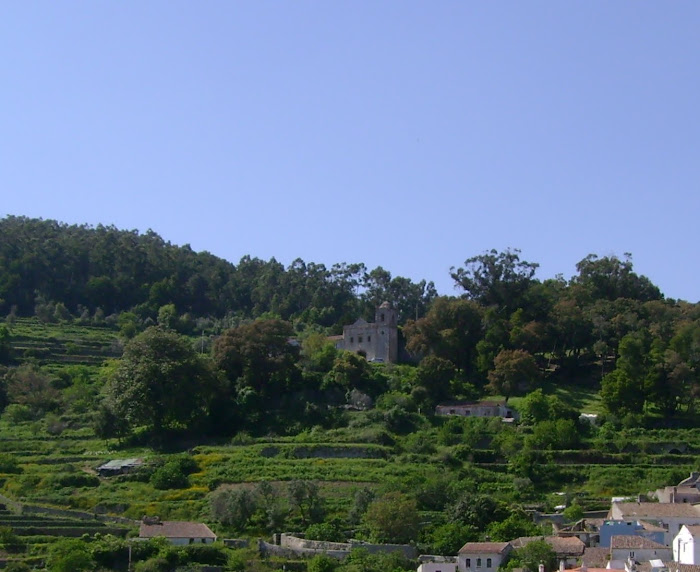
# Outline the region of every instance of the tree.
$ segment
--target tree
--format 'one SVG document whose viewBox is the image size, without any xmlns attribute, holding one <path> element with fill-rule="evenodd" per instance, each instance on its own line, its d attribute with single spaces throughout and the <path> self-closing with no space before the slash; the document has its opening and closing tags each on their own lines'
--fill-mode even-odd
<svg viewBox="0 0 700 572">
<path fill-rule="evenodd" d="M 542 530 L 533 522 L 529 516 L 520 510 L 516 510 L 509 515 L 506 519 L 500 522 L 494 522 L 489 525 L 487 531 L 488 535 L 493 541 L 502 542 L 507 542 L 513 539 L 525 536 L 534 536 L 542 533 Z"/>
<path fill-rule="evenodd" d="M 70 572 L 94 570 L 94 562 L 85 542 L 77 539 L 66 539 L 53 544 L 47 561 L 47 568 L 52 572 Z"/>
<path fill-rule="evenodd" d="M 347 393 L 353 390 L 357 390 L 371 394 L 376 395 L 386 388 L 383 385 L 375 382 L 374 377 L 374 371 L 369 363 L 361 356 L 349 351 L 337 351 L 335 359 L 332 368 L 325 377 L 324 382 L 324 387 L 330 387 L 335 386 L 341 388 Z"/>
<path fill-rule="evenodd" d="M 215 382 L 215 375 L 210 365 L 194 348 L 188 340 L 171 331 L 152 326 L 127 343 L 122 357 L 109 379 L 106 388 L 106 404 L 114 413 L 127 421 L 130 427 L 144 426 L 156 437 L 161 437 L 169 430 L 177 428 L 190 428 L 206 417 Z"/>
<path fill-rule="evenodd" d="M 466 375 L 471 373 L 477 344 L 482 336 L 482 324 L 483 310 L 473 301 L 453 298 L 439 297 L 433 302 L 426 316 L 416 321 L 408 321 L 403 330 L 407 340 L 407 350 L 418 357 L 430 355 L 450 361 Z"/>
<path fill-rule="evenodd" d="M 409 279 L 401 277 L 392 278 L 391 273 L 380 266 L 363 275 L 362 284 L 365 289 L 361 297 L 368 312 L 373 313 L 376 308 L 385 301 L 390 303 L 392 307 L 397 309 L 399 323 L 404 323 L 408 318 L 415 319 L 424 315 L 431 302 L 437 295 L 433 282 L 426 283 L 425 279 L 415 284 Z"/>
<path fill-rule="evenodd" d="M 317 523 L 322 521 L 325 513 L 324 504 L 324 500 L 319 493 L 318 485 L 315 482 L 303 480 L 294 480 L 289 483 L 288 489 L 290 505 L 298 511 L 304 526 L 310 523 Z"/>
<path fill-rule="evenodd" d="M 11 359 L 11 342 L 10 344 L 11 337 L 10 330 L 4 325 L 0 325 L 0 365 L 9 363 Z"/>
<path fill-rule="evenodd" d="M 292 388 L 301 375 L 297 365 L 299 358 L 299 347 L 288 342 L 294 334 L 292 324 L 278 319 L 261 319 L 226 331 L 214 342 L 214 358 L 218 366 L 236 386 L 239 390 L 244 387 L 252 388 L 259 396 L 279 396 L 280 392 Z"/>
<path fill-rule="evenodd" d="M 650 338 L 647 331 L 639 331 L 623 336 L 619 344 L 618 351 L 619 356 L 614 370 L 603 378 L 601 386 L 601 397 L 605 406 L 611 413 L 623 415 L 629 413 L 638 414 L 643 411 L 647 395 L 647 386 L 649 371 L 649 362 Z"/>
<path fill-rule="evenodd" d="M 7 392 L 7 398 L 10 403 L 18 404 L 28 407 L 33 418 L 42 417 L 46 412 L 57 410 L 61 397 L 60 392 L 52 386 L 50 378 L 38 368 L 31 364 L 23 364 L 17 368 L 9 370 L 5 377 Z M 0 404 L 4 406 L 2 392 L 0 390 Z"/>
<path fill-rule="evenodd" d="M 447 514 L 449 521 L 471 527 L 477 530 L 484 530 L 491 522 L 505 519 L 509 513 L 508 508 L 502 503 L 485 494 L 466 493 L 455 503 L 448 509 Z"/>
<path fill-rule="evenodd" d="M 267 481 L 261 481 L 255 489 L 255 496 L 258 509 L 259 517 L 262 521 L 265 528 L 270 531 L 278 529 L 282 527 L 285 519 L 285 515 L 280 505 L 280 501 L 278 491 Z"/>
<path fill-rule="evenodd" d="M 520 260 L 520 249 L 508 249 L 502 253 L 493 249 L 486 253 L 467 259 L 464 267 L 456 268 L 451 268 L 451 277 L 465 292 L 466 297 L 474 300 L 485 306 L 495 306 L 503 309 L 509 314 L 520 307 L 523 296 L 534 282 L 533 277 L 539 265 L 535 263 Z"/>
<path fill-rule="evenodd" d="M 575 522 L 583 518 L 584 514 L 584 510 L 578 503 L 575 499 L 563 512 L 563 516 L 566 518 L 567 522 Z"/>
<path fill-rule="evenodd" d="M 460 549 L 466 542 L 477 541 L 479 537 L 479 531 L 475 527 L 465 524 L 453 522 L 449 522 L 434 529 L 430 535 L 430 544 L 434 554 L 452 555 L 457 554 Z"/>
<path fill-rule="evenodd" d="M 453 363 L 445 359 L 430 355 L 422 359 L 417 369 L 416 376 L 416 383 L 426 389 L 430 402 L 432 406 L 451 397 L 451 383 L 455 378 L 457 372 Z"/>
<path fill-rule="evenodd" d="M 557 395 L 545 395 L 541 387 L 525 395 L 519 405 L 518 409 L 521 415 L 521 419 L 524 423 L 533 424 L 537 424 L 546 421 L 555 421 L 560 419 L 575 420 L 578 418 L 578 413 L 570 404 L 563 401 Z"/>
<path fill-rule="evenodd" d="M 516 549 L 511 555 L 508 565 L 508 570 L 518 566 L 529 572 L 537 572 L 540 564 L 544 565 L 545 570 L 552 571 L 557 569 L 558 559 L 555 550 L 543 539 L 531 541 L 521 548 Z"/>
<path fill-rule="evenodd" d="M 526 438 L 526 445 L 534 449 L 573 449 L 579 446 L 580 440 L 580 436 L 575 422 L 570 419 L 550 419 L 539 422 L 533 429 L 533 433 Z"/>
<path fill-rule="evenodd" d="M 364 520 L 370 531 L 373 538 L 376 542 L 389 543 L 407 543 L 416 539 L 419 531 L 419 516 L 415 500 L 399 492 L 390 492 L 371 503 L 365 515 Z"/>
<path fill-rule="evenodd" d="M 353 500 L 353 504 L 348 514 L 348 522 L 352 525 L 356 525 L 360 523 L 370 504 L 375 498 L 375 493 L 370 489 L 365 487 L 356 491 Z"/>
<path fill-rule="evenodd" d="M 638 275 L 633 271 L 632 256 L 625 252 L 623 261 L 615 256 L 607 256 L 600 258 L 594 254 L 590 254 L 575 265 L 579 274 L 571 280 L 574 284 L 580 284 L 586 289 L 593 300 L 601 299 L 614 300 L 621 298 L 627 298 L 642 301 L 658 300 L 663 297 L 658 289 L 647 277 Z"/>
<path fill-rule="evenodd" d="M 540 378 L 540 372 L 532 355 L 523 350 L 502 350 L 494 360 L 494 368 L 488 373 L 489 387 L 492 393 L 503 395 L 507 398 L 529 388 Z"/>
<path fill-rule="evenodd" d="M 211 511 L 212 517 L 224 524 L 232 526 L 238 530 L 244 530 L 257 510 L 257 504 L 255 496 L 252 492 L 246 489 L 229 489 L 227 490 L 220 490 L 212 493 L 210 500 Z"/>
</svg>

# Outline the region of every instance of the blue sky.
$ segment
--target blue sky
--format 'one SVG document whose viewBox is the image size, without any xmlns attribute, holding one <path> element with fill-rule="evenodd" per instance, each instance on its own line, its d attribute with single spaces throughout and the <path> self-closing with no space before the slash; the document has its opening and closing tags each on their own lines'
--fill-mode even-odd
<svg viewBox="0 0 700 572">
<path fill-rule="evenodd" d="M 296 257 L 319 263 L 364 262 L 370 269 L 380 265 L 395 275 L 434 281 L 441 294 L 456 294 L 448 270 L 489 249 L 520 248 L 524 260 L 540 263 L 538 278 L 575 274 L 575 264 L 590 253 L 619 256 L 631 251 L 636 272 L 649 276 L 667 296 L 698 302 L 700 182 L 700 3 L 693 1 L 448 2 L 380 1 L 101 1 L 5 2 L 0 17 L 0 135 L 1 216 L 11 214 L 158 232 L 165 240 L 208 251 L 236 263 L 244 254 L 291 263 Z"/>
</svg>

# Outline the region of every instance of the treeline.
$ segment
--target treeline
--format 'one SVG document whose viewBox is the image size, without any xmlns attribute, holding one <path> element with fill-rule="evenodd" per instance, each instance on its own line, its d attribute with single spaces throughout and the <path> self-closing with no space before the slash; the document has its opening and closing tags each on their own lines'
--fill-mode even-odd
<svg viewBox="0 0 700 572">
<path fill-rule="evenodd" d="M 572 384 L 586 384 L 595 389 L 599 388 L 608 411 L 619 416 L 639 416 L 652 411 L 669 417 L 680 410 L 692 412 L 700 392 L 700 306 L 666 298 L 649 279 L 634 272 L 630 254 L 624 258 L 588 256 L 576 265 L 578 272 L 569 282 L 560 277 L 542 281 L 534 279 L 537 264 L 521 260 L 517 249 L 504 252 L 491 251 L 466 260 L 464 266 L 452 269 L 452 277 L 465 293 L 461 298 L 438 298 L 424 318 L 406 323 L 404 330 L 408 349 L 414 354 L 434 356 L 446 360 L 469 381 L 481 380 L 492 393 L 508 396 L 528 393 L 543 381 Z"/>
<path fill-rule="evenodd" d="M 283 319 L 336 328 L 360 315 L 373 316 L 374 307 L 386 299 L 391 301 L 404 317 L 423 315 L 436 293 L 433 284 L 395 277 L 381 267 L 370 271 L 362 264 L 335 263 L 330 269 L 323 265 L 296 260 L 287 268 L 274 259 L 265 261 L 245 255 L 236 266 L 207 252 L 196 253 L 187 245 L 180 247 L 165 241 L 156 233 L 119 230 L 112 226 L 67 225 L 55 221 L 9 216 L 0 221 L 0 312 L 24 316 L 41 315 L 50 320 L 53 313 L 57 318 L 107 316 L 129 311 L 144 319 L 156 320 L 160 307 L 173 304 L 179 316 L 220 318 L 231 316 L 253 319 L 269 312 Z"/>
<path fill-rule="evenodd" d="M 209 334 L 223 335 L 219 344 L 232 339 L 232 331 L 257 319 L 278 320 L 289 325 L 288 335 L 340 333 L 342 326 L 361 316 L 371 319 L 376 305 L 386 300 L 398 309 L 405 358 L 421 365 L 423 378 L 403 385 L 420 401 L 422 391 L 426 402 L 478 397 L 487 392 L 508 396 L 528 393 L 546 381 L 598 387 L 611 414 L 639 416 L 652 410 L 667 417 L 679 411 L 692 412 L 700 392 L 700 306 L 666 298 L 649 279 L 634 272 L 631 256 L 588 256 L 576 264 L 577 273 L 569 280 L 558 277 L 541 281 L 534 276 L 539 265 L 521 259 L 519 250 L 490 251 L 470 258 L 450 271 L 460 297 L 438 297 L 432 282 L 395 277 L 381 267 L 370 271 L 361 263 L 326 266 L 297 260 L 286 268 L 277 261 L 244 257 L 237 266 L 214 256 L 170 244 L 151 231 L 144 234 L 107 227 L 71 226 L 55 222 L 8 216 L 0 222 L 0 312 L 60 320 L 110 315 L 126 339 L 154 324 L 186 334 L 207 329 Z M 306 372 L 323 380 L 332 368 L 333 358 L 326 362 L 321 361 Z M 252 384 L 256 389 L 279 382 L 261 379 Z M 234 382 L 242 375 L 237 369 L 229 374 Z M 290 388 L 296 384 L 294 376 L 284 381 Z"/>
</svg>

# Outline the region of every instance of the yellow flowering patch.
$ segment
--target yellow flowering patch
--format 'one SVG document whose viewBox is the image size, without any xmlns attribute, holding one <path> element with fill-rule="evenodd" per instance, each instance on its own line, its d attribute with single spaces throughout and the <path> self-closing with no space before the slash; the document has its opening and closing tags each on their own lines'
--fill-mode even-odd
<svg viewBox="0 0 700 572">
<path fill-rule="evenodd" d="M 160 498 L 161 501 L 171 501 L 194 500 L 198 500 L 204 497 L 208 492 L 208 488 L 201 486 L 195 486 L 185 489 L 171 490 L 164 493 Z"/>
</svg>

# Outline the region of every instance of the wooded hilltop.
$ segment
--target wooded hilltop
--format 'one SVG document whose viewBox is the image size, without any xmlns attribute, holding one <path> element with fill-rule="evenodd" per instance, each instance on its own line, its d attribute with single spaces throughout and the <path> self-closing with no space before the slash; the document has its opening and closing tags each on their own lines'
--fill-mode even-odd
<svg viewBox="0 0 700 572">
<path fill-rule="evenodd" d="M 458 296 L 440 296 L 430 281 L 417 282 L 359 263 L 316 264 L 298 259 L 288 266 L 245 256 L 236 265 L 205 252 L 171 244 L 156 234 L 9 216 L 0 221 L 0 435 L 7 440 L 0 454 L 0 492 L 21 500 L 138 518 L 145 514 L 207 520 L 230 534 L 253 535 L 295 529 L 322 540 L 344 540 L 350 535 L 375 541 L 410 542 L 436 554 L 454 554 L 466 540 L 504 540 L 542 532 L 523 511 L 525 507 L 551 510 L 563 500 L 572 519 L 584 509 L 605 509 L 609 494 L 637 494 L 676 482 L 698 467 L 697 406 L 700 395 L 700 306 L 667 298 L 649 279 L 634 272 L 631 257 L 586 256 L 571 279 L 537 279 L 537 263 L 524 261 L 518 249 L 478 253 L 450 270 Z M 360 317 L 371 322 L 384 301 L 398 312 L 399 363 L 371 363 L 359 354 L 339 349 L 331 338 Z M 151 459 L 145 469 L 119 478 L 132 490 L 89 474 L 87 458 L 104 448 Z M 505 400 L 519 412 L 519 422 L 434 415 L 438 403 Z M 67 461 L 51 476 L 35 462 L 39 446 Z M 580 418 L 581 412 L 598 415 L 594 425 Z M 82 569 L 98 569 L 93 552 Z M 354 569 L 391 569 L 378 562 Z M 349 564 L 326 569 L 352 570 Z M 191 454 L 169 454 L 184 448 Z"/>
</svg>

